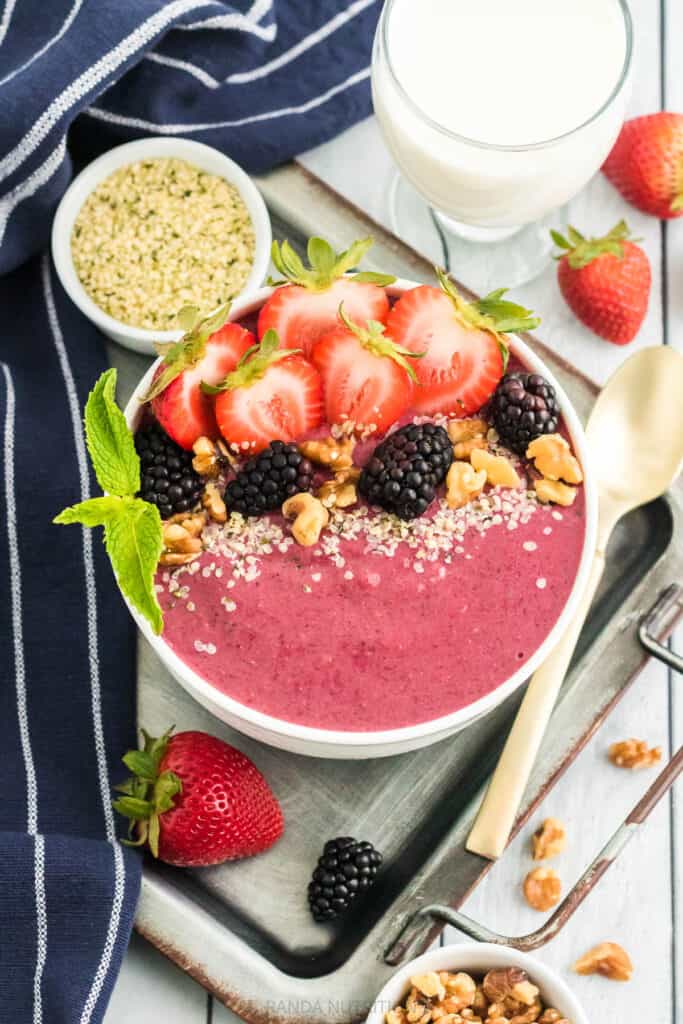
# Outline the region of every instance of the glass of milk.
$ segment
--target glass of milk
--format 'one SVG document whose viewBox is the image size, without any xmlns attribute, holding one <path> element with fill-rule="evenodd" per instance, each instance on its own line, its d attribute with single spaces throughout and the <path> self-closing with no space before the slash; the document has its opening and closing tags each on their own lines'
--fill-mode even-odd
<svg viewBox="0 0 683 1024">
<path fill-rule="evenodd" d="M 386 0 L 375 38 L 372 72 L 374 108 L 385 138 L 402 174 L 431 206 L 447 231 L 469 242 L 495 243 L 510 257 L 515 285 L 531 278 L 545 266 L 549 244 L 547 223 L 540 223 L 579 192 L 600 167 L 616 139 L 624 119 L 632 51 L 632 24 L 626 0 Z"/>
</svg>

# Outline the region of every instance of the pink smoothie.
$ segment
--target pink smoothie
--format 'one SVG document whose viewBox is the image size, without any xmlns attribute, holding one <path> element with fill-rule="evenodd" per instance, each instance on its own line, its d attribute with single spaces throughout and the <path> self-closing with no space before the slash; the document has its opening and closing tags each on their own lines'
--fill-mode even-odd
<svg viewBox="0 0 683 1024">
<path fill-rule="evenodd" d="M 245 705 L 281 719 L 308 726 L 351 731 L 387 730 L 430 720 L 458 710 L 492 691 L 523 666 L 547 636 L 569 598 L 581 556 L 586 524 L 583 487 L 571 508 L 543 507 L 525 487 L 514 491 L 495 489 L 461 510 L 449 510 L 442 501 L 435 502 L 430 515 L 407 524 L 363 506 L 333 514 L 331 525 L 313 549 L 296 546 L 288 526 L 279 515 L 209 527 L 204 535 L 209 547 L 197 561 L 172 573 L 159 571 L 157 579 L 165 620 L 164 639 L 180 658 L 213 686 Z"/>
</svg>

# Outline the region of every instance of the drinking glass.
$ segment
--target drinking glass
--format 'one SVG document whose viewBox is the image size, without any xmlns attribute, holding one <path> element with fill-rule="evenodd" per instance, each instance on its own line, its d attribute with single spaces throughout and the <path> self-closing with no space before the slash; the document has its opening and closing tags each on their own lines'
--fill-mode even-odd
<svg viewBox="0 0 683 1024">
<path fill-rule="evenodd" d="M 561 226 L 563 218 L 557 210 L 574 197 L 600 168 L 616 140 L 624 119 L 629 89 L 633 39 L 632 22 L 626 0 L 616 0 L 624 20 L 625 55 L 622 70 L 612 92 L 587 120 L 566 133 L 530 144 L 496 145 L 463 136 L 432 119 L 408 92 L 392 61 L 390 24 L 395 11 L 402 2 L 418 4 L 419 0 L 386 0 L 375 36 L 372 63 L 372 87 L 375 112 L 388 146 L 400 171 L 390 196 L 395 231 L 404 237 L 410 234 L 410 219 L 414 214 L 414 188 L 430 206 L 448 237 L 453 258 L 466 265 L 468 257 L 480 256 L 485 247 L 490 266 L 502 269 L 499 280 L 510 287 L 530 280 L 545 268 L 552 245 L 548 228 Z M 570 90 L 573 76 L 582 73 L 573 58 L 567 74 L 557 66 Z M 487 77 L 485 73 L 473 87 L 486 89 Z M 511 60 L 507 74 L 515 75 L 515 63 Z M 533 51 L 525 59 L 533 60 Z"/>
</svg>

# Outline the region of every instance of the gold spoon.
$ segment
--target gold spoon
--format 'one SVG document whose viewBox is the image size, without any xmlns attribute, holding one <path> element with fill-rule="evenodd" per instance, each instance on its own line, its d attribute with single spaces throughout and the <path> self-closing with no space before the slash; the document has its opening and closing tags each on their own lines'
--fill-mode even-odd
<svg viewBox="0 0 683 1024">
<path fill-rule="evenodd" d="M 591 570 L 578 609 L 560 641 L 532 677 L 467 842 L 467 850 L 496 860 L 505 848 L 549 720 L 581 630 L 604 569 L 607 544 L 615 524 L 624 514 L 662 495 L 676 479 L 683 465 L 683 356 L 667 346 L 658 346 L 643 349 L 628 359 L 612 377 L 598 397 L 586 428 L 587 445 L 598 494 L 598 525 L 596 550 Z"/>
</svg>

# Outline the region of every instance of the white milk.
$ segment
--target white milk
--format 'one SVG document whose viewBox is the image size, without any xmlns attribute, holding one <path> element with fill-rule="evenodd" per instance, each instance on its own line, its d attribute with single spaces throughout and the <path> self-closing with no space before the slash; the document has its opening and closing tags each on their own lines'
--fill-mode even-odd
<svg viewBox="0 0 683 1024">
<path fill-rule="evenodd" d="M 626 22 L 618 0 L 395 0 L 388 2 L 378 31 L 373 62 L 373 92 L 375 109 L 390 148 L 403 172 L 436 208 L 459 221 L 484 227 L 520 225 L 536 220 L 572 197 L 598 169 L 614 142 L 623 121 L 626 89 L 609 102 L 622 76 L 627 52 Z M 534 147 L 511 150 L 501 147 Z"/>
</svg>

